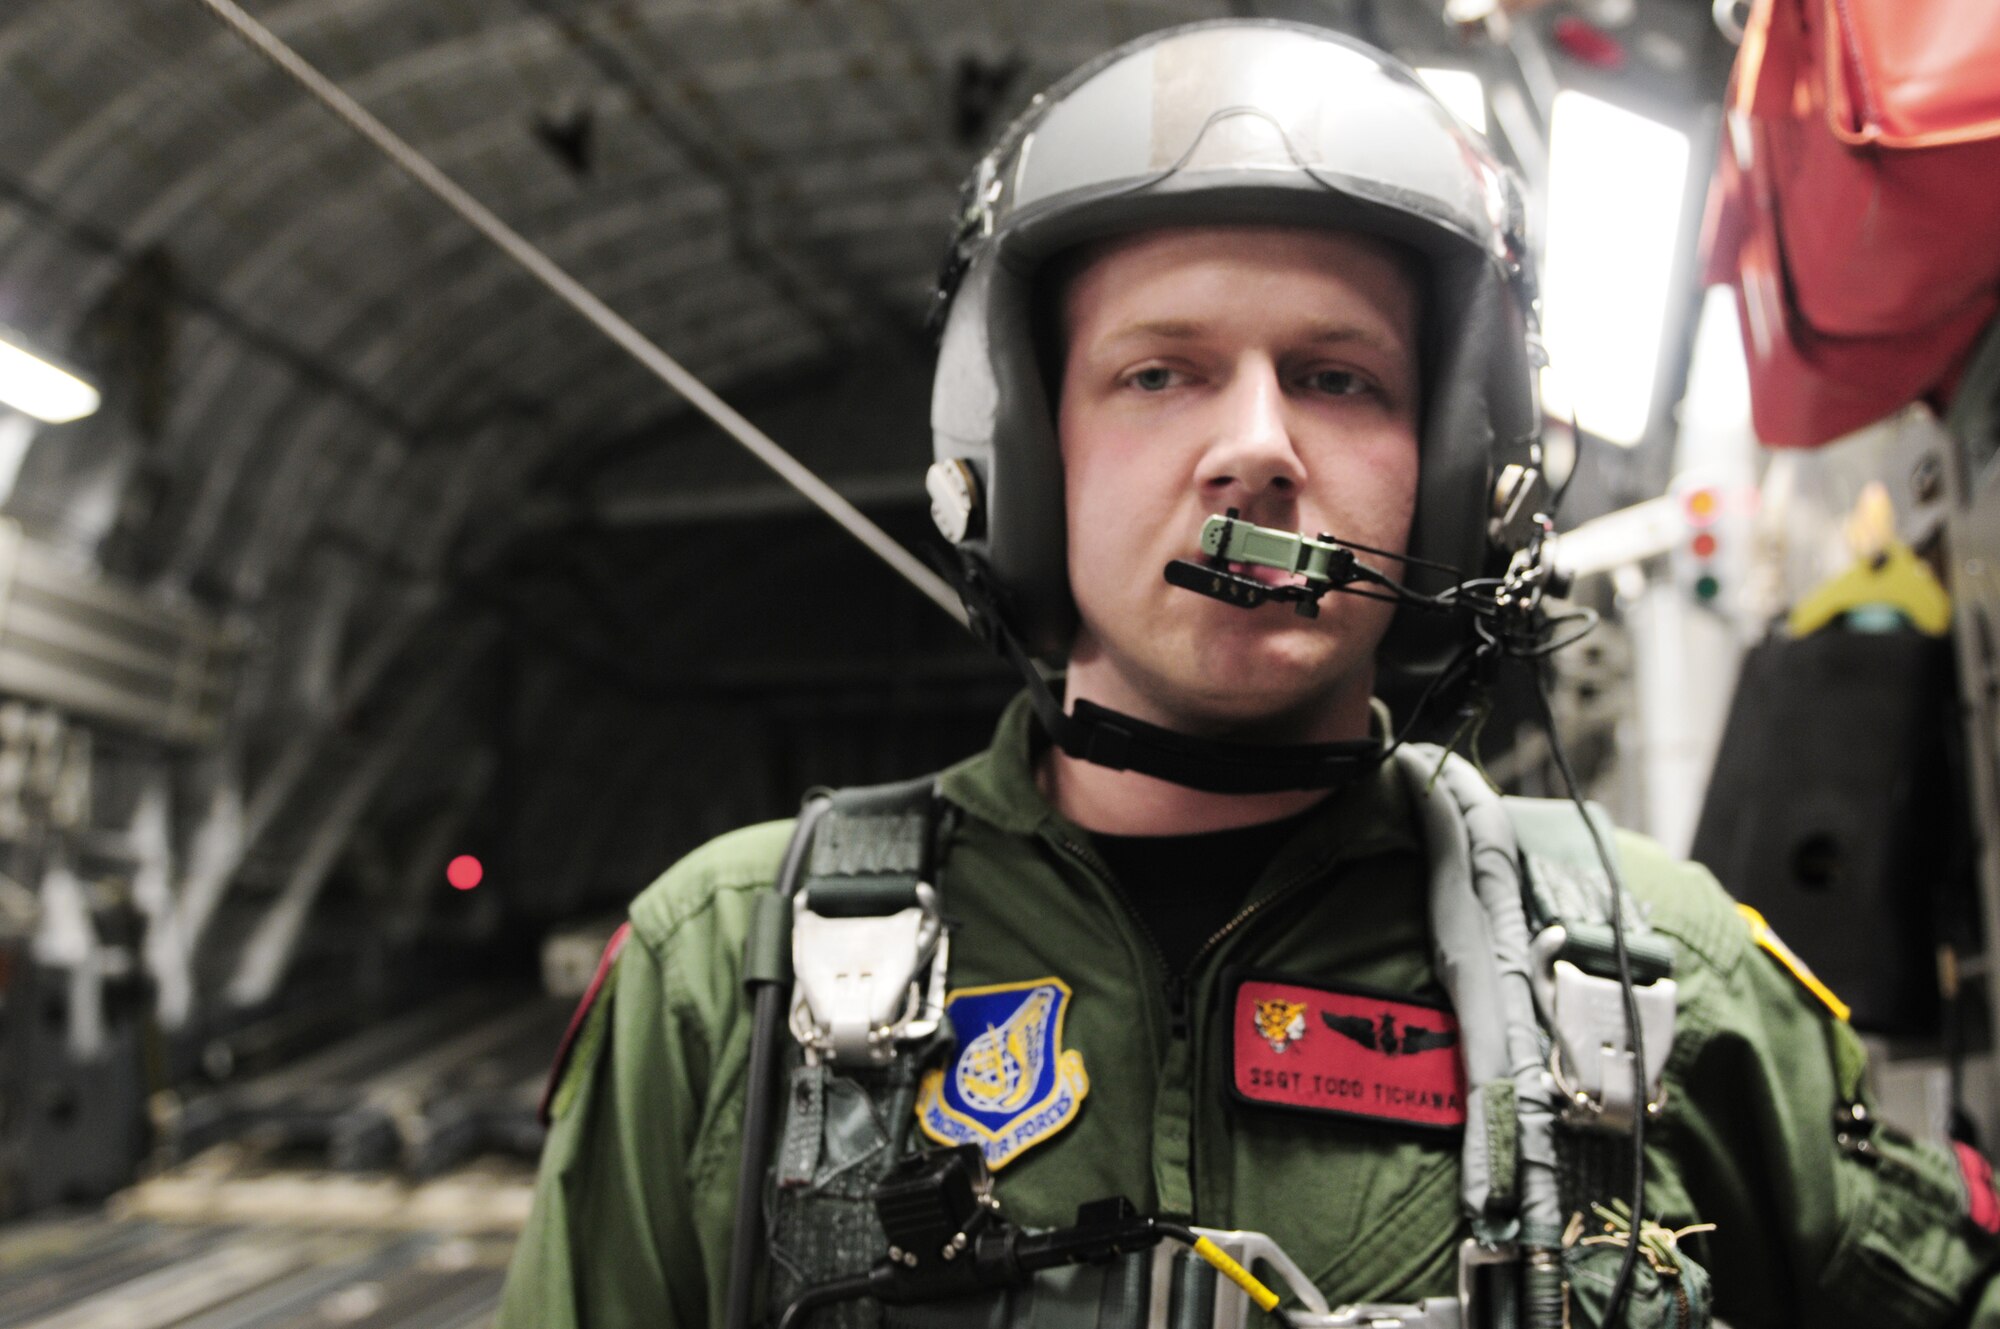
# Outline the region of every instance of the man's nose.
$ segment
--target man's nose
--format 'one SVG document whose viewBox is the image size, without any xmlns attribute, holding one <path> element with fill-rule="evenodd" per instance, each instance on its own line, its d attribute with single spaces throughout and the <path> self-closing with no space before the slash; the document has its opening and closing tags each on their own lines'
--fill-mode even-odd
<svg viewBox="0 0 2000 1329">
<path fill-rule="evenodd" d="M 1303 484 L 1307 474 L 1291 433 L 1284 388 L 1273 366 L 1266 364 L 1240 369 L 1216 403 L 1218 410 L 1212 440 L 1200 466 L 1199 480 L 1204 492 L 1214 498 L 1237 501 L 1239 506 L 1266 496 L 1292 497 Z"/>
</svg>

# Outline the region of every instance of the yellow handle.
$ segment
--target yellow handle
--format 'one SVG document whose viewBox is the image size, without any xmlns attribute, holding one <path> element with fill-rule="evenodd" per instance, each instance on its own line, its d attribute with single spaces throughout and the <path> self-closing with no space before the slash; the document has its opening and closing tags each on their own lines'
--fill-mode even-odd
<svg viewBox="0 0 2000 1329">
<path fill-rule="evenodd" d="M 1280 1297 L 1265 1285 L 1206 1236 L 1197 1239 L 1193 1249 L 1223 1275 L 1242 1288 L 1263 1311 L 1269 1312 L 1279 1304 Z"/>
</svg>

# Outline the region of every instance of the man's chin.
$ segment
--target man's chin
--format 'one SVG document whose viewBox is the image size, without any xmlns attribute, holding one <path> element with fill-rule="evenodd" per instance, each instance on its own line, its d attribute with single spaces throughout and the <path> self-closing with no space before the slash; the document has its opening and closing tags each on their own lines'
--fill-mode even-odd
<svg viewBox="0 0 2000 1329">
<path fill-rule="evenodd" d="M 1372 641 L 1343 640 L 1324 619 L 1317 624 L 1287 614 L 1284 621 L 1245 632 L 1198 632 L 1162 634 L 1128 655 L 1105 650 L 1085 634 L 1071 660 L 1070 692 L 1181 733 L 1261 744 L 1290 744 L 1364 737 L 1374 676 Z"/>
<path fill-rule="evenodd" d="M 1366 730 L 1372 671 L 1333 680 L 1315 679 L 1256 678 L 1250 674 L 1199 688 L 1172 688 L 1157 696 L 1160 711 L 1167 716 L 1166 727 L 1195 736 L 1258 744 L 1280 745 L 1364 737 Z"/>
<path fill-rule="evenodd" d="M 1231 710 L 1189 708 L 1169 727 L 1192 736 L 1259 745 L 1279 746 L 1327 740 L 1334 736 L 1329 731 L 1335 728 L 1325 710 L 1294 705 L 1254 710 L 1243 706 L 1238 698 L 1238 705 Z"/>
</svg>

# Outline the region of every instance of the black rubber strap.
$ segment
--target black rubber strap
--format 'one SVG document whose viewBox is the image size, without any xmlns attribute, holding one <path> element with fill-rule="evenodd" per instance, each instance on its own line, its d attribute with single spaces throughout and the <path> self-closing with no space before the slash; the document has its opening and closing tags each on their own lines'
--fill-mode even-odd
<svg viewBox="0 0 2000 1329">
<path fill-rule="evenodd" d="M 731 1261 L 725 1292 L 725 1326 L 729 1329 L 750 1329 L 762 1241 L 762 1193 L 769 1155 L 779 1069 L 779 1041 L 791 988 L 790 944 L 791 896 L 798 888 L 817 824 L 826 815 L 830 800 L 820 796 L 806 801 L 770 894 L 775 906 L 760 906 L 758 921 L 746 943 L 745 983 L 752 1002 L 752 1039 L 745 1095 L 743 1145 L 739 1163 L 737 1210 L 733 1219 Z"/>
</svg>

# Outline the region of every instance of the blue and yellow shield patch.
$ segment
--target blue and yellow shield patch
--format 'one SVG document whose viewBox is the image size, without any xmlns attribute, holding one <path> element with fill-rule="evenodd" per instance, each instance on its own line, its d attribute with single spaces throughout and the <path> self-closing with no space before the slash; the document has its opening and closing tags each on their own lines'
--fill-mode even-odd
<svg viewBox="0 0 2000 1329">
<path fill-rule="evenodd" d="M 1004 1167 L 1024 1151 L 1053 1137 L 1075 1117 L 1090 1087 L 1080 1051 L 1062 1049 L 1063 1020 L 1072 992 L 1060 979 L 1048 978 L 961 990 L 947 995 L 946 1010 L 959 1041 L 956 1054 L 945 1067 L 928 1072 L 921 1084 L 917 1107 L 919 1125 L 925 1136 L 944 1145 L 979 1144 L 990 1170 Z"/>
</svg>

